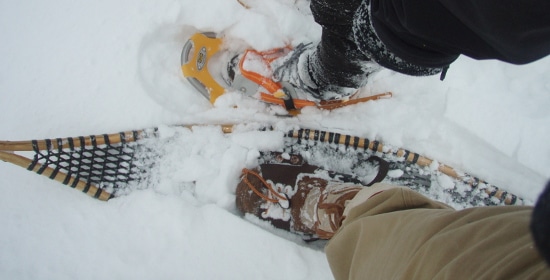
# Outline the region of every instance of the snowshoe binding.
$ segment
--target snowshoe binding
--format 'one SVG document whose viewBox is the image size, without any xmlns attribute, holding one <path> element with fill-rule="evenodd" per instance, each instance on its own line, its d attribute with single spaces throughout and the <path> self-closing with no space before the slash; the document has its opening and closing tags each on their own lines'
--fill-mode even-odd
<svg viewBox="0 0 550 280">
<path fill-rule="evenodd" d="M 282 106 L 292 115 L 298 114 L 303 107 L 312 106 L 329 110 L 371 100 L 391 97 L 391 92 L 360 98 L 351 98 L 343 100 L 318 100 L 305 90 L 293 86 L 287 82 L 274 80 L 274 72 L 271 65 L 279 59 L 283 59 L 294 50 L 291 46 L 263 51 L 259 51 L 252 49 L 247 49 L 243 52 L 233 51 L 224 48 L 223 44 L 224 40 L 215 33 L 208 32 L 206 33 L 197 33 L 190 37 L 184 46 L 181 57 L 181 67 L 185 78 L 212 103 L 223 94 L 228 91 L 237 91 L 245 95 L 256 98 L 265 102 Z M 209 70 L 209 65 L 216 69 L 223 69 L 219 75 L 213 75 Z"/>
</svg>

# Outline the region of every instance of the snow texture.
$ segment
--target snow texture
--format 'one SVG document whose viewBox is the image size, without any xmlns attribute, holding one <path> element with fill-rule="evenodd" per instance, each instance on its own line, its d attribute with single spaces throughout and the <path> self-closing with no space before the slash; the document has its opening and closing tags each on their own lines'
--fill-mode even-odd
<svg viewBox="0 0 550 280">
<path fill-rule="evenodd" d="M 244 219 L 238 215 L 234 203 L 234 192 L 242 167 L 253 168 L 261 151 L 282 148 L 282 132 L 254 132 L 250 127 L 240 126 L 234 134 L 224 136 L 214 124 L 252 122 L 259 126 L 270 123 L 278 128 L 293 128 L 297 125 L 352 134 L 409 149 L 486 180 L 499 187 L 534 201 L 550 174 L 550 104 L 549 57 L 525 66 L 514 66 L 495 61 L 475 61 L 462 56 L 453 64 L 444 83 L 437 77 L 409 77 L 385 70 L 373 75 L 361 93 L 365 96 L 388 91 L 395 93 L 393 98 L 358 105 L 329 112 L 308 108 L 298 118 L 282 120 L 273 116 L 281 111 L 235 93 L 225 95 L 213 106 L 184 81 L 181 74 L 179 56 L 186 38 L 196 30 L 223 32 L 232 38 L 228 44 L 252 47 L 261 50 L 320 39 L 320 28 L 308 13 L 306 1 L 300 1 L 300 9 L 294 9 L 290 0 L 249 1 L 253 9 L 246 10 L 235 1 L 223 0 L 44 1 L 30 0 L 24 2 L 0 1 L 0 95 L 0 139 L 11 140 L 38 139 L 108 133 L 159 126 L 158 161 L 146 185 L 108 202 L 100 202 L 56 182 L 7 163 L 0 163 L 0 224 L 0 279 L 332 279 L 321 244 L 306 244 L 292 234 L 276 230 L 250 217 Z M 191 130 L 170 125 L 194 123 L 213 125 Z"/>
</svg>

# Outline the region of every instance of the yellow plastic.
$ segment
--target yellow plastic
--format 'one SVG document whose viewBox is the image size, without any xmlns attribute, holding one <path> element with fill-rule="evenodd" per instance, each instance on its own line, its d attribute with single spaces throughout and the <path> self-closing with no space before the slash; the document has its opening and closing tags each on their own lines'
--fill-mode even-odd
<svg viewBox="0 0 550 280">
<path fill-rule="evenodd" d="M 193 44 L 193 51 L 192 56 L 187 63 L 182 65 L 181 68 L 185 77 L 190 78 L 194 78 L 201 82 L 209 93 L 210 97 L 210 102 L 214 103 L 218 97 L 222 95 L 225 91 L 225 90 L 211 75 L 208 69 L 208 63 L 211 57 L 219 51 L 223 42 L 221 38 L 211 38 L 198 32 L 189 39 Z"/>
</svg>

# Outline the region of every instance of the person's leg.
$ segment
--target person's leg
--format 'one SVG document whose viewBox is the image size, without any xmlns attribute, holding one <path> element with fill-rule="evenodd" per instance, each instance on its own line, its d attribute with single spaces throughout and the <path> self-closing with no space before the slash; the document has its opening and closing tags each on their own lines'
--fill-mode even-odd
<svg viewBox="0 0 550 280">
<path fill-rule="evenodd" d="M 370 62 L 370 58 L 364 55 L 359 49 L 355 43 L 352 29 L 353 19 L 355 12 L 361 3 L 361 0 L 341 0 L 337 1 L 323 0 L 312 0 L 310 5 L 315 21 L 322 26 L 322 38 L 315 50 L 309 57 L 309 72 L 312 79 L 319 88 L 321 92 L 332 91 L 342 94 L 342 88 L 347 88 L 356 89 L 365 85 L 367 76 L 375 70 L 379 67 L 371 67 L 369 68 L 364 65 Z"/>
<path fill-rule="evenodd" d="M 376 279 L 428 279 L 441 278 L 445 275 L 458 279 L 544 279 L 550 275 L 550 270 L 535 250 L 528 226 L 532 208 L 512 206 L 472 208 L 458 211 L 406 188 L 387 189 L 373 196 L 371 194 L 384 185 L 377 184 L 360 192 L 349 202 L 344 212 L 346 216 L 340 228 L 326 246 L 325 251 L 332 271 L 336 279 L 353 279 L 366 277 Z M 369 192 L 364 197 L 361 192 Z"/>
<path fill-rule="evenodd" d="M 313 96 L 320 99 L 333 99 L 347 96 L 366 84 L 367 77 L 381 66 L 405 74 L 416 76 L 424 76 L 442 73 L 442 79 L 448 67 L 461 53 L 477 59 L 497 59 L 514 63 L 527 63 L 548 55 L 550 46 L 548 22 L 543 15 L 549 11 L 548 1 L 536 1 L 526 4 L 511 0 L 507 0 L 507 5 L 501 5 L 497 0 L 491 1 L 425 0 L 312 0 L 310 6 L 315 19 L 323 28 L 322 40 L 313 52 L 308 52 L 308 58 L 299 60 L 299 80 L 307 81 L 308 87 L 314 89 Z"/>
<path fill-rule="evenodd" d="M 365 187 L 357 184 L 356 179 L 335 174 L 308 164 L 298 155 L 276 155 L 272 162 L 262 164 L 257 171 L 245 170 L 235 192 L 237 209 L 243 214 L 253 215 L 277 227 L 300 235 L 306 240 L 319 238 L 331 240 L 325 248 L 326 256 L 336 279 L 363 278 L 367 276 L 374 279 L 432 279 L 448 275 L 461 279 L 509 278 L 526 279 L 549 279 L 550 271 L 535 249 L 529 228 L 532 207 L 507 206 L 497 207 L 480 207 L 457 211 L 442 203 L 430 199 L 407 188 L 380 183 Z M 543 243 L 546 231 L 542 229 Z M 544 210 L 541 217 L 544 222 L 545 214 Z"/>
<path fill-rule="evenodd" d="M 395 52 L 397 44 L 393 44 L 393 49 L 388 47 L 381 38 L 381 29 L 375 30 L 371 13 L 371 0 L 364 0 L 354 14 L 353 29 L 353 35 L 354 41 L 358 49 L 377 63 L 382 66 L 400 73 L 415 76 L 423 76 L 434 75 L 440 73 L 450 65 L 459 55 L 442 54 L 426 50 L 419 50 L 415 48 L 416 54 L 419 57 L 415 60 L 407 60 L 402 57 L 398 56 Z M 400 34 L 404 36 L 410 36 L 406 34 Z M 399 38 L 394 39 L 401 42 Z M 424 64 L 418 63 L 420 61 L 424 62 Z"/>
<path fill-rule="evenodd" d="M 315 21 L 322 26 L 322 38 L 315 50 L 309 56 L 307 62 L 307 68 L 310 78 L 317 87 L 320 99 L 330 99 L 339 98 L 351 95 L 359 88 L 366 84 L 368 75 L 381 69 L 380 65 L 393 70 L 410 75 L 419 76 L 433 75 L 441 72 L 444 67 L 423 67 L 408 63 L 398 58 L 390 51 L 385 46 L 376 35 L 370 22 L 369 13 L 364 9 L 368 8 L 369 0 L 342 0 L 338 1 L 322 0 L 312 0 L 310 5 Z M 361 24 L 361 28 L 356 27 Z"/>
<path fill-rule="evenodd" d="M 354 24 L 354 31 L 360 35 L 356 39 L 361 48 L 370 49 L 371 46 L 362 42 L 366 31 L 374 29 L 377 36 L 393 53 L 403 60 L 421 66 L 437 68 L 450 64 L 460 54 L 476 59 L 496 59 L 508 62 L 521 64 L 530 62 L 550 54 L 550 22 L 546 16 L 550 11 L 550 2 L 545 0 L 536 0 L 524 2 L 513 0 L 364 0 L 355 18 L 359 21 Z"/>
</svg>

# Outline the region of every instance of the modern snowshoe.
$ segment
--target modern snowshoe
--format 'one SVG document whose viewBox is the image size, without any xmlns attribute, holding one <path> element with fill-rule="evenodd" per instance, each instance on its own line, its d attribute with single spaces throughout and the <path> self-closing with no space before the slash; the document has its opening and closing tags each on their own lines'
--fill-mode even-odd
<svg viewBox="0 0 550 280">
<path fill-rule="evenodd" d="M 237 91 L 245 95 L 256 98 L 267 103 L 283 106 L 291 114 L 297 114 L 303 107 L 312 106 L 329 110 L 366 101 L 392 97 L 390 92 L 372 96 L 342 100 L 318 100 L 308 96 L 307 92 L 302 92 L 286 82 L 278 82 L 273 79 L 273 71 L 270 66 L 272 62 L 287 55 L 294 49 L 290 46 L 263 51 L 259 51 L 252 49 L 247 49 L 243 52 L 233 51 L 224 46 L 224 40 L 215 33 L 209 32 L 205 33 L 197 33 L 190 37 L 183 48 L 181 58 L 181 67 L 185 78 L 212 103 L 223 94 L 228 91 Z M 216 75 L 210 71 L 209 66 L 220 74 Z"/>
</svg>

